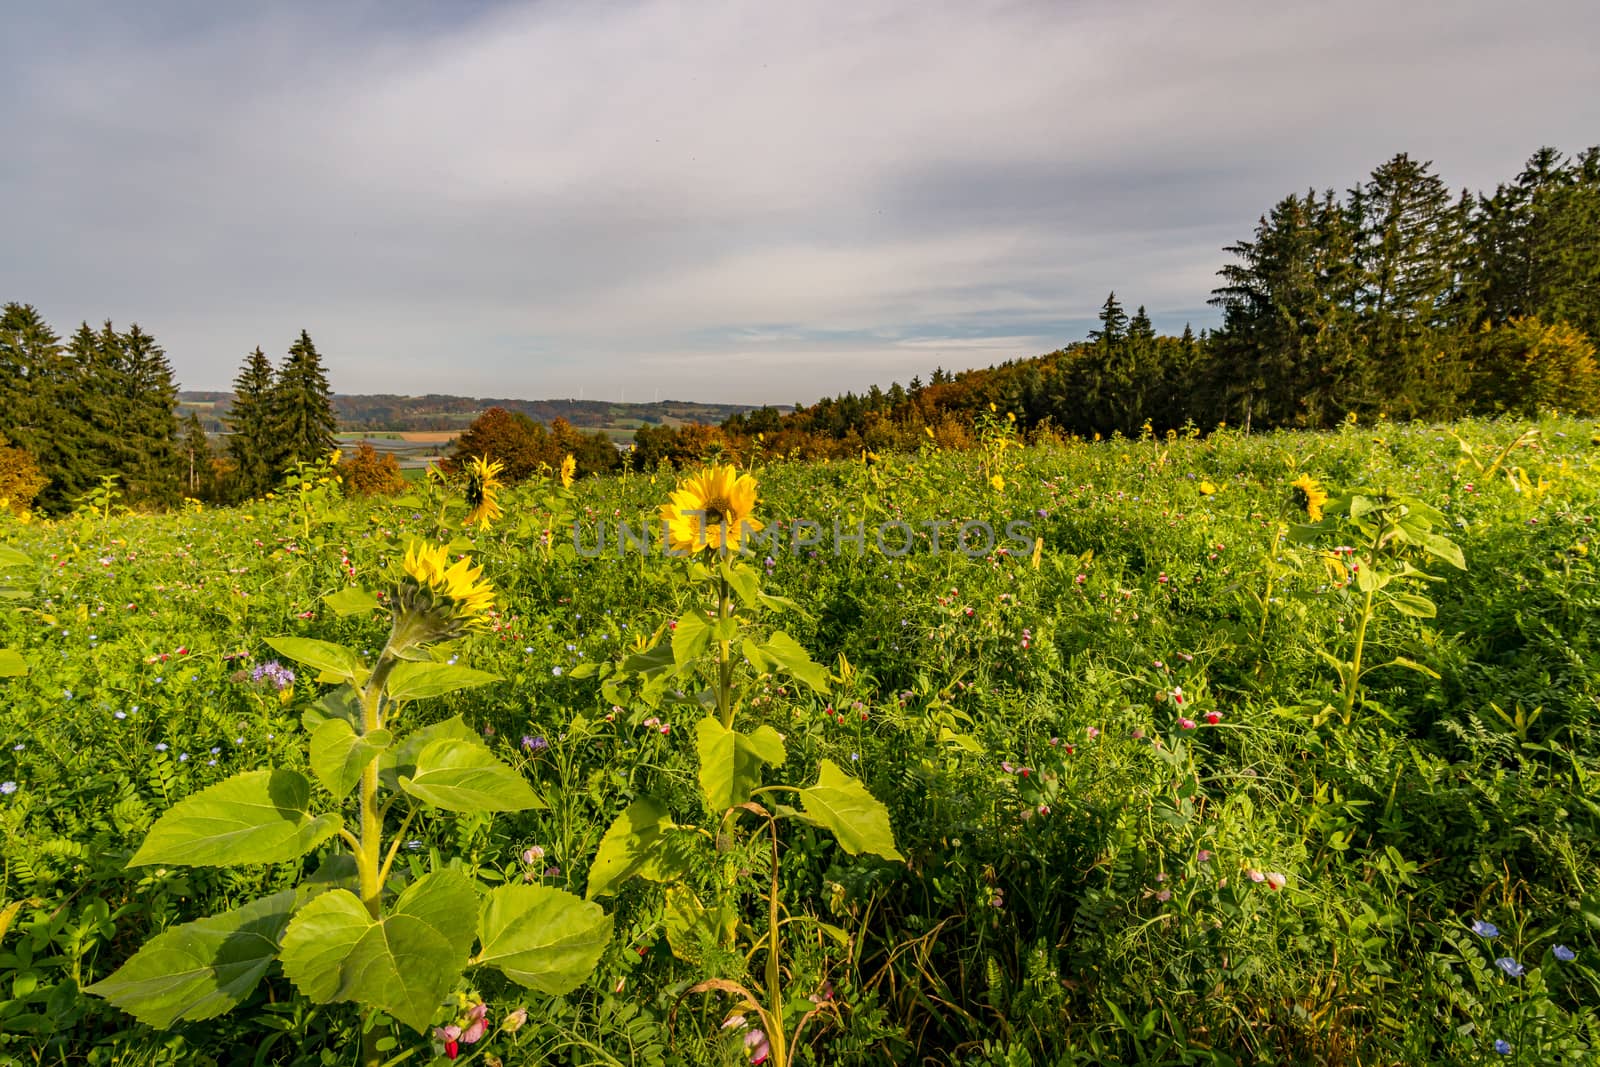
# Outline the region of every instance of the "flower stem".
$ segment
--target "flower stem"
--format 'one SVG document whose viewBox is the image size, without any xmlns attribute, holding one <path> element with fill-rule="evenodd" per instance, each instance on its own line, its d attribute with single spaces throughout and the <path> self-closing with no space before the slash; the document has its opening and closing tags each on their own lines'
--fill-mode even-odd
<svg viewBox="0 0 1600 1067">
<path fill-rule="evenodd" d="M 731 697 L 732 679 L 731 642 L 725 639 L 718 642 L 718 670 L 717 699 L 720 718 L 724 729 L 732 729 L 733 711 Z M 732 616 L 730 589 L 726 578 L 719 576 L 718 603 L 717 617 L 719 622 Z"/>
<path fill-rule="evenodd" d="M 769 927 L 767 943 L 766 978 L 769 1016 L 771 1020 L 767 1037 L 772 1056 L 773 1067 L 787 1067 L 788 1061 L 784 1017 L 784 1000 L 781 980 L 780 951 L 779 885 L 780 879 L 779 843 L 775 818 L 769 816 L 769 826 L 772 842 L 772 865 L 768 896 L 768 915 Z"/>
</svg>

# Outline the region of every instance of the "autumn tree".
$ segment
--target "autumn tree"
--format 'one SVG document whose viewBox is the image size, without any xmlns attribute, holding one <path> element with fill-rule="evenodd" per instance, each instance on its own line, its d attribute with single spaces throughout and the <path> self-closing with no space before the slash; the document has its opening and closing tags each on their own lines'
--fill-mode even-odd
<svg viewBox="0 0 1600 1067">
<path fill-rule="evenodd" d="M 522 481 L 538 472 L 541 464 L 549 465 L 555 453 L 549 435 L 541 424 L 521 412 L 511 412 L 499 407 L 492 407 L 477 417 L 454 443 L 447 466 L 454 469 L 474 457 L 480 456 L 504 464 L 502 478 L 509 483 Z"/>
<path fill-rule="evenodd" d="M 364 496 L 389 495 L 402 491 L 407 485 L 395 456 L 391 453 L 379 453 L 370 443 L 362 441 L 352 455 L 346 456 L 338 466 L 346 494 Z"/>
<path fill-rule="evenodd" d="M 27 512 L 47 480 L 41 472 L 33 456 L 23 449 L 12 445 L 4 435 L 0 433 L 0 506 L 8 507 L 12 512 L 20 515 Z"/>
</svg>

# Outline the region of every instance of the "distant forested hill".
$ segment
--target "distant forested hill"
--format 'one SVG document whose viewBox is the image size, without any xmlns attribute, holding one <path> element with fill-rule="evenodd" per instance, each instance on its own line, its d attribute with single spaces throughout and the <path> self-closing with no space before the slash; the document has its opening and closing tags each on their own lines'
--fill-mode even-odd
<svg viewBox="0 0 1600 1067">
<path fill-rule="evenodd" d="M 652 403 L 619 403 L 565 399 L 533 400 L 498 398 L 475 398 L 432 394 L 423 396 L 335 394 L 333 400 L 341 431 L 397 430 L 402 431 L 461 430 L 491 406 L 521 412 L 547 425 L 560 417 L 582 430 L 600 429 L 631 432 L 642 425 L 676 425 L 693 422 L 717 425 L 732 415 L 753 410 L 757 405 L 732 405 L 669 400 Z M 209 430 L 216 432 L 234 397 L 230 391 L 185 391 L 180 393 L 180 404 L 197 411 Z"/>
</svg>

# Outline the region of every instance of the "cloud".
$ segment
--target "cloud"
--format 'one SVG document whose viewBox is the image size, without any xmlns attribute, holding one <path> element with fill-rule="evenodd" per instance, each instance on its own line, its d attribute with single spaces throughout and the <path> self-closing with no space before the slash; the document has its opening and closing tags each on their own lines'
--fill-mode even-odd
<svg viewBox="0 0 1600 1067">
<path fill-rule="evenodd" d="M 1580 149 L 1600 122 L 1600 77 L 1586 52 L 1600 21 L 1587 0 L 1545 3 L 1516 15 L 1493 3 L 1313 5 L 1040 3 L 687 4 L 651 1 L 631 4 L 55 5 L 22 14 L 0 48 L 0 133 L 14 149 L 0 164 L 10 254 L 0 259 L 0 298 L 33 301 L 64 330 L 82 319 L 138 320 L 162 339 L 187 386 L 222 387 L 254 344 L 279 353 L 303 326 L 318 340 L 340 391 L 436 391 L 527 396 L 644 394 L 781 403 L 929 372 L 933 352 L 950 368 L 1036 353 L 1076 338 L 1111 287 L 1166 328 L 1209 323 L 1205 301 L 1223 254 L 1278 197 L 1310 187 L 1347 187 L 1396 150 L 1433 159 L 1449 183 L 1483 189 L 1512 176 L 1539 144 Z"/>
</svg>

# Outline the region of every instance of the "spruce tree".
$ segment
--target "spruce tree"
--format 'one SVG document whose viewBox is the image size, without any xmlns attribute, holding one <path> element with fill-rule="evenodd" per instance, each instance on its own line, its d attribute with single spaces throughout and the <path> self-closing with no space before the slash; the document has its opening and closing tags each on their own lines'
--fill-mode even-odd
<svg viewBox="0 0 1600 1067">
<path fill-rule="evenodd" d="M 129 379 L 124 359 L 122 338 L 109 320 L 97 332 L 83 322 L 67 344 L 68 369 L 66 382 L 61 394 L 64 408 L 78 425 L 77 445 L 69 459 L 56 470 L 64 503 L 73 503 L 108 474 L 122 475 L 129 453 L 126 444 L 129 410 Z"/>
<path fill-rule="evenodd" d="M 245 360 L 233 384 L 234 397 L 226 418 L 228 433 L 225 448 L 234 465 L 232 496 L 240 500 L 261 496 L 270 489 L 274 481 L 278 460 L 277 449 L 273 441 L 271 422 L 275 374 L 273 365 L 258 346 Z"/>
<path fill-rule="evenodd" d="M 63 473 L 76 465 L 84 431 L 69 395 L 72 384 L 69 361 L 58 336 L 33 306 L 10 302 L 0 312 L 0 431 L 35 459 L 46 482 L 35 505 L 48 513 L 66 510 L 74 494 Z"/>
<path fill-rule="evenodd" d="M 1465 250 L 1464 213 L 1426 161 L 1419 163 L 1403 153 L 1376 168 L 1358 196 L 1360 229 L 1354 260 L 1360 275 L 1357 301 L 1368 350 L 1380 360 L 1377 377 L 1387 412 L 1400 417 L 1444 418 L 1456 414 L 1469 384 L 1470 367 L 1466 358 L 1465 329 L 1458 286 Z"/>
<path fill-rule="evenodd" d="M 169 507 L 177 503 L 181 489 L 178 459 L 177 389 L 164 350 L 136 323 L 120 336 L 122 360 L 127 386 L 122 468 L 124 489 L 129 502 Z"/>
<path fill-rule="evenodd" d="M 277 446 L 275 467 L 278 474 L 285 472 L 297 462 L 314 462 L 325 458 L 335 447 L 336 419 L 332 404 L 330 387 L 320 358 L 307 332 L 303 330 L 299 338 L 291 347 L 274 385 L 270 408 L 270 426 L 273 440 Z"/>
</svg>

